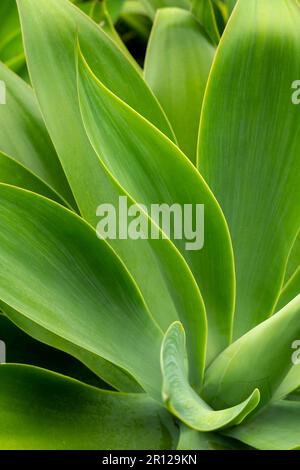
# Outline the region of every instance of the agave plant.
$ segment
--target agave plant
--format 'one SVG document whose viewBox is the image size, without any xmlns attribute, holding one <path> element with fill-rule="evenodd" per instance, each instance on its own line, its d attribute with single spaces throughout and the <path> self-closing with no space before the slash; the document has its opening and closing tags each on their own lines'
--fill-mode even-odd
<svg viewBox="0 0 300 470">
<path fill-rule="evenodd" d="M 292 102 L 293 85 L 300 77 L 300 6 L 298 0 L 238 0 L 223 33 L 223 28 L 235 2 L 215 1 L 149 1 L 144 4 L 153 23 L 143 72 L 122 44 L 107 10 L 104 30 L 69 0 L 17 0 L 30 86 L 2 64 L 0 78 L 6 84 L 6 104 L 0 106 L 0 299 L 1 303 L 0 338 L 7 343 L 8 363 L 0 365 L 0 449 L 300 449 L 300 366 L 293 360 L 300 336 L 299 206 L 300 202 L 300 110 Z M 187 238 L 177 239 L 174 229 L 168 236 L 146 210 L 153 204 L 205 205 L 205 241 L 202 250 L 186 250 Z M 116 205 L 125 195 L 128 201 L 139 205 L 140 236 L 105 239 L 96 235 L 98 204 Z M 143 235 L 155 226 L 160 236 L 154 239 Z"/>
</svg>

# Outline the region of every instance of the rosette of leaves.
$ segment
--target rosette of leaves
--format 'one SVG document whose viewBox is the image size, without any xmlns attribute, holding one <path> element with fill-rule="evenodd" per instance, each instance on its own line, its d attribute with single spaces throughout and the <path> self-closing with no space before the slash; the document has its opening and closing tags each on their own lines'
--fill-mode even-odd
<svg viewBox="0 0 300 470">
<path fill-rule="evenodd" d="M 291 102 L 291 85 L 300 75 L 300 8 L 298 0 L 239 0 L 219 42 L 207 33 L 212 23 L 199 21 L 201 2 L 190 11 L 179 6 L 157 10 L 148 46 L 143 74 L 117 41 L 68 0 L 17 0 L 24 47 L 32 88 L 1 64 L 0 79 L 6 83 L 7 103 L 0 106 L 0 295 L 2 312 L 0 336 L 7 344 L 8 363 L 0 366 L 0 448 L 7 449 L 237 449 L 242 447 L 262 449 L 296 449 L 300 447 L 300 368 L 292 363 L 293 345 L 300 338 L 299 254 L 300 152 L 300 110 Z M 174 234 L 154 240 L 144 238 L 105 240 L 96 237 L 96 208 L 103 202 L 117 206 L 120 195 L 147 208 L 152 204 L 205 204 L 205 244 L 201 251 L 185 251 L 185 240 L 177 240 Z M 142 208 L 139 217 L 148 228 L 155 223 Z"/>
</svg>

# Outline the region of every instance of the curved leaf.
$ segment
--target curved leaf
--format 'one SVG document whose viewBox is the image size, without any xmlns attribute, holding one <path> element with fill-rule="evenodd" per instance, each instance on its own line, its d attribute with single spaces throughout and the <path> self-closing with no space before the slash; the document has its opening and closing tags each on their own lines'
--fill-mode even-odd
<svg viewBox="0 0 300 470">
<path fill-rule="evenodd" d="M 173 134 L 162 110 L 154 96 L 134 67 L 108 35 L 87 16 L 67 0 L 39 0 L 38 4 L 35 0 L 17 0 L 20 15 L 27 60 L 32 83 L 37 95 L 49 131 L 61 159 L 62 147 L 61 140 L 69 142 L 74 136 L 74 129 L 66 131 L 66 127 L 60 122 L 53 123 L 53 117 L 61 114 L 59 110 L 64 109 L 64 119 L 68 118 L 70 113 L 77 107 L 77 103 L 74 99 L 76 86 L 76 58 L 74 52 L 77 36 L 79 36 L 80 42 L 85 55 L 96 75 L 114 92 L 171 138 Z M 63 159 L 62 164 L 65 169 L 67 163 Z M 80 147 L 75 154 L 80 155 Z M 59 102 L 60 108 L 56 108 Z"/>
<path fill-rule="evenodd" d="M 300 181 L 299 162 L 300 142 L 298 137 L 299 129 L 299 109 L 291 103 L 291 84 L 300 73 L 300 44 L 299 40 L 300 14 L 299 3 L 294 0 L 239 0 L 220 44 L 209 80 L 201 118 L 199 142 L 199 167 L 224 211 L 232 237 L 237 277 L 237 295 L 234 333 L 235 339 L 271 315 L 281 289 L 288 255 L 300 225 Z"/>
<path fill-rule="evenodd" d="M 228 347 L 212 364 L 206 372 L 204 388 L 202 392 L 205 399 L 213 406 L 218 408 L 232 405 L 246 398 L 254 388 L 259 388 L 261 395 L 260 407 L 264 405 L 270 401 L 278 388 L 289 372 L 292 367 L 292 344 L 300 335 L 300 294 L 292 302 L 279 312 L 247 333 Z"/>
<path fill-rule="evenodd" d="M 70 203 L 74 205 L 74 200 L 52 143 L 47 132 L 40 113 L 37 102 L 32 89 L 21 79 L 11 71 L 7 67 L 0 63 L 0 80 L 4 81 L 6 89 L 6 104 L 0 106 L 0 151 L 1 151 L 11 156 L 63 197 Z"/>
<path fill-rule="evenodd" d="M 32 193 L 0 184 L 0 299 L 28 319 L 67 341 L 115 364 L 132 374 L 147 392 L 160 399 L 161 378 L 159 367 L 159 353 L 162 334 L 152 319 L 133 280 L 121 262 L 105 241 L 98 239 L 94 230 L 81 219 L 57 204 Z"/>
<path fill-rule="evenodd" d="M 19 72 L 26 66 L 25 62 L 25 58 L 22 41 L 22 38 L 18 14 L 15 0 L 1 0 L 0 5 L 0 16 L 1 20 L 0 27 L 0 60 L 15 71 Z"/>
<path fill-rule="evenodd" d="M 23 315 L 2 302 L 0 304 L 3 311 L 16 326 L 38 341 L 64 352 L 67 353 L 77 359 L 107 384 L 116 389 L 125 392 L 141 393 L 142 387 L 137 383 L 129 373 L 110 362 L 82 347 L 77 346 L 74 342 L 67 341 L 64 337 L 56 335 L 48 328 L 44 327 Z M 44 366 L 34 361 L 33 365 Z M 49 367 L 55 371 L 56 368 Z M 65 372 L 58 369 L 58 372 Z M 15 362 L 9 360 L 8 358 L 8 362 Z"/>
<path fill-rule="evenodd" d="M 187 159 L 173 143 L 131 108 L 110 92 L 92 73 L 80 53 L 78 68 L 78 88 L 83 121 L 90 140 L 102 161 L 120 184 L 133 199 L 146 207 L 149 215 L 153 204 L 167 204 L 169 208 L 175 204 L 179 205 L 181 211 L 188 203 L 195 213 L 196 204 L 204 204 L 205 222 L 197 220 L 197 233 L 204 229 L 204 247 L 199 246 L 189 249 L 187 244 L 191 241 L 185 232 L 178 235 L 174 234 L 174 226 L 170 228 L 170 237 L 189 265 L 202 293 L 208 317 L 208 361 L 229 344 L 231 336 L 232 314 L 234 299 L 234 278 L 233 259 L 230 239 L 225 219 L 213 195 L 200 175 Z M 190 213 L 187 217 L 190 223 L 194 216 Z M 194 312 L 194 322 L 198 313 Z M 156 221 L 162 226 L 161 221 Z"/>
<path fill-rule="evenodd" d="M 185 425 L 181 425 L 180 430 L 180 434 L 179 441 L 177 447 L 178 450 L 242 450 L 248 447 L 239 442 L 217 433 L 208 432 L 202 433 L 189 428 Z"/>
<path fill-rule="evenodd" d="M 241 441 L 260 450 L 300 450 L 300 402 L 282 401 L 281 402 L 268 407 L 250 420 L 238 427 L 226 430 L 225 434 Z"/>
<path fill-rule="evenodd" d="M 21 164 L 15 160 L 4 153 L 0 152 L 0 182 L 3 183 L 16 186 L 35 192 L 53 200 L 62 204 L 65 203 L 64 202 L 57 193 L 36 176 L 28 170 Z"/>
<path fill-rule="evenodd" d="M 45 345 L 26 334 L 18 327 L 13 324 L 6 316 L 0 314 L 0 340 L 4 341 L 6 348 L 6 363 L 12 363 L 32 365 L 48 369 L 68 376 L 84 382 L 91 385 L 103 388 L 108 388 L 106 384 L 95 375 L 87 368 L 83 366 L 80 362 L 69 355 Z"/>
<path fill-rule="evenodd" d="M 192 12 L 200 22 L 203 26 L 210 37 L 213 43 L 217 45 L 220 39 L 220 34 L 219 32 L 215 14 L 213 0 L 192 0 Z"/>
<path fill-rule="evenodd" d="M 96 212 L 100 203 L 108 203 L 118 208 L 120 196 L 128 196 L 107 170 L 93 149 L 84 129 L 77 99 L 76 66 L 74 54 L 75 39 L 78 32 L 88 54 L 89 59 L 94 65 L 94 69 L 113 90 L 119 90 L 120 95 L 130 103 L 140 109 L 144 108 L 148 118 L 157 116 L 156 123 L 165 119 L 157 103 L 144 82 L 137 74 L 114 44 L 86 17 L 64 0 L 41 0 L 38 5 L 30 0 L 20 1 L 27 55 L 32 78 L 47 125 L 64 167 L 81 212 L 86 220 L 96 227 L 99 221 Z M 110 241 L 114 249 L 125 263 L 138 285 L 153 317 L 164 331 L 173 320 L 181 319 L 187 328 L 187 332 L 191 363 L 192 383 L 199 387 L 202 379 L 206 336 L 206 322 L 203 301 L 194 279 L 185 261 L 171 243 L 167 240 L 118 240 Z M 60 109 L 55 105 L 58 101 L 64 111 L 64 122 L 60 122 Z M 89 39 L 93 45 L 92 51 L 88 49 Z M 39 48 L 35 48 L 39 37 Z M 51 87 L 44 85 L 51 82 Z M 145 276 L 145 265 L 148 271 Z M 56 42 L 62 37 L 62 42 Z"/>
<path fill-rule="evenodd" d="M 167 412 L 158 404 L 143 394 L 129 395 L 99 390 L 63 376 L 33 367 L 10 365 L 0 365 L 0 448 L 6 450 L 76 450 L 149 449 L 157 449 L 174 448 L 177 440 L 177 431 Z"/>
<path fill-rule="evenodd" d="M 146 54 L 144 74 L 146 80 L 161 104 L 173 128 L 179 145 L 183 151 L 194 164 L 196 160 L 197 139 L 202 102 L 209 73 L 215 51 L 202 27 L 192 14 L 184 10 L 173 8 L 158 10 L 151 34 Z"/>
<path fill-rule="evenodd" d="M 286 272 L 285 283 L 287 283 L 291 277 L 295 274 L 300 265 L 300 231 L 294 243 L 289 256 Z"/>
<path fill-rule="evenodd" d="M 161 363 L 163 379 L 163 398 L 168 409 L 184 423 L 188 426 L 198 431 L 207 432 L 216 430 L 241 423 L 249 413 L 255 409 L 259 402 L 259 391 L 255 389 L 248 399 L 238 405 L 229 408 L 216 411 L 203 401 L 191 387 L 188 382 L 187 360 L 185 346 L 185 334 L 182 325 L 178 322 L 172 324 L 164 337 L 161 352 Z"/>
</svg>

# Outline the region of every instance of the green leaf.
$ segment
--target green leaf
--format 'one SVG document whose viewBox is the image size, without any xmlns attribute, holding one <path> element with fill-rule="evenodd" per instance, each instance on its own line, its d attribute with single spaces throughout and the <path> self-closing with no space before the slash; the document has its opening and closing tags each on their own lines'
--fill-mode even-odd
<svg viewBox="0 0 300 470">
<path fill-rule="evenodd" d="M 163 379 L 163 399 L 168 409 L 186 425 L 196 430 L 204 432 L 208 432 L 224 428 L 232 425 L 239 424 L 259 404 L 259 391 L 255 389 L 248 399 L 236 406 L 226 409 L 215 411 L 206 403 L 197 394 L 190 385 L 188 381 L 188 371 L 187 358 L 185 344 L 185 335 L 183 327 L 179 322 L 175 322 L 170 327 L 164 337 L 161 350 L 161 364 Z"/>
<path fill-rule="evenodd" d="M 151 18 L 154 19 L 157 10 L 159 9 L 171 7 L 177 7 L 183 9 L 189 10 L 190 8 L 190 4 L 189 0 L 141 0 L 144 5 L 146 10 Z"/>
<path fill-rule="evenodd" d="M 159 353 L 162 334 L 152 319 L 133 280 L 124 266 L 106 242 L 97 238 L 94 230 L 80 218 L 57 204 L 32 193 L 0 184 L 0 297 L 2 301 L 33 322 L 57 336 L 124 369 L 134 376 L 143 388 L 160 400 L 161 377 L 159 367 Z"/>
<path fill-rule="evenodd" d="M 199 167 L 222 207 L 232 236 L 237 278 L 237 294 L 234 337 L 237 338 L 271 315 L 281 289 L 288 256 L 300 226 L 300 183 L 299 162 L 300 142 L 298 136 L 299 110 L 291 101 L 291 84 L 300 74 L 300 44 L 299 40 L 300 8 L 296 0 L 239 0 L 220 44 L 207 87 L 200 127 L 199 146 Z"/>
<path fill-rule="evenodd" d="M 72 356 L 77 359 L 107 384 L 116 389 L 125 392 L 141 393 L 142 387 L 137 383 L 129 373 L 110 362 L 104 359 L 98 355 L 78 346 L 73 342 L 68 341 L 64 338 L 55 334 L 49 329 L 44 327 L 23 315 L 2 302 L 0 302 L 1 308 L 9 318 L 20 330 L 24 331 L 29 335 L 38 341 L 64 352 Z M 36 362 L 32 365 L 43 365 Z M 56 370 L 56 368 L 50 367 L 50 369 Z M 58 369 L 58 372 L 65 372 Z"/>
<path fill-rule="evenodd" d="M 0 448 L 7 450 L 83 450 L 166 449 L 175 448 L 177 440 L 177 431 L 166 411 L 158 404 L 143 394 L 129 395 L 99 390 L 63 376 L 33 367 L 12 365 L 0 365 L 0 387 Z"/>
<path fill-rule="evenodd" d="M 32 89 L 22 80 L 5 66 L 0 63 L 0 80 L 4 81 L 6 89 L 6 104 L 0 106 L 0 150 L 12 157 L 65 199 L 74 205 L 74 200 L 52 143 L 47 132 Z"/>
<path fill-rule="evenodd" d="M 142 74 L 142 70 L 131 54 L 122 40 L 114 26 L 112 19 L 108 12 L 106 8 L 106 4 L 104 3 L 102 4 L 103 14 L 102 12 L 103 19 L 101 23 L 100 22 L 101 27 L 106 33 L 118 46 L 124 54 L 134 67 L 139 74 Z"/>
<path fill-rule="evenodd" d="M 275 311 L 277 311 L 281 309 L 300 293 L 300 264 L 295 272 L 287 282 L 282 289 L 276 306 Z"/>
<path fill-rule="evenodd" d="M 170 207 L 177 203 L 182 208 L 189 203 L 195 212 L 196 204 L 205 204 L 205 223 L 200 226 L 198 221 L 198 234 L 204 227 L 205 237 L 204 247 L 198 246 L 187 250 L 188 237 L 183 233 L 176 237 L 173 232 L 174 227 L 170 227 L 170 237 L 189 265 L 198 283 L 205 303 L 208 316 L 209 336 L 208 350 L 209 360 L 213 357 L 229 343 L 231 333 L 234 286 L 233 260 L 230 240 L 225 220 L 215 199 L 203 179 L 187 159 L 174 144 L 149 123 L 108 90 L 92 73 L 82 55 L 80 54 L 78 84 L 82 116 L 87 133 L 93 146 L 106 167 L 133 199 L 147 208 L 147 213 L 151 213 L 152 204 L 166 204 Z M 189 315 L 190 321 L 184 321 L 184 326 L 188 325 L 188 332 L 200 314 Z M 186 316 L 179 314 L 179 319 Z M 201 342 L 198 336 L 195 341 Z"/>
<path fill-rule="evenodd" d="M 299 232 L 291 250 L 289 257 L 286 271 L 285 284 L 286 284 L 295 273 L 298 269 L 300 265 L 300 232 Z"/>
<path fill-rule="evenodd" d="M 217 45 L 219 43 L 220 37 L 213 4 L 212 0 L 192 0 L 192 12 L 200 22 L 203 26 L 210 37 L 213 43 Z"/>
<path fill-rule="evenodd" d="M 0 25 L 0 60 L 5 63 L 16 72 L 20 72 L 26 65 L 19 19 L 15 0 L 1 0 L 0 5 L 0 16 L 1 20 Z"/>
<path fill-rule="evenodd" d="M 238 427 L 226 430 L 225 434 L 235 438 L 243 442 L 260 450 L 300 450 L 300 402 L 282 401 L 281 402 L 268 407 L 257 415 L 245 423 Z"/>
<path fill-rule="evenodd" d="M 112 88 L 121 90 L 131 103 L 135 102 L 140 109 L 144 103 L 147 115 L 158 113 L 163 120 L 163 114 L 147 86 L 107 36 L 70 4 L 64 1 L 48 0 L 39 2 L 38 6 L 30 0 L 20 2 L 22 17 L 24 13 L 23 27 L 30 71 L 45 119 L 83 216 L 95 227 L 99 221 L 96 212 L 99 205 L 104 202 L 118 207 L 120 196 L 128 196 L 105 167 L 91 146 L 83 126 L 77 95 L 76 68 L 74 53 L 75 42 L 77 31 L 74 24 L 76 20 L 79 30 L 79 35 L 86 45 L 92 37 L 92 43 L 101 45 L 89 51 L 99 59 L 93 62 L 96 69 L 107 83 L 111 82 Z M 114 249 L 125 263 L 138 285 L 153 317 L 163 330 L 167 329 L 170 323 L 178 319 L 187 319 L 184 323 L 187 329 L 191 362 L 194 361 L 192 383 L 199 387 L 202 379 L 206 338 L 206 322 L 203 301 L 194 279 L 185 261 L 171 243 L 167 240 L 143 240 L 119 239 L 110 242 Z M 64 110 L 64 123 L 60 121 L 60 109 Z M 60 108 L 54 107 L 55 102 L 60 102 Z M 39 47 L 35 48 L 38 35 Z M 61 35 L 65 40 L 57 42 Z M 50 81 L 51 87 L 45 85 Z M 44 7 L 39 11 L 41 3 Z"/>
<path fill-rule="evenodd" d="M 120 48 L 127 58 L 140 74 L 142 73 L 141 69 L 128 50 L 118 33 L 114 26 L 114 22 L 119 14 L 119 8 L 122 9 L 122 1 L 118 0 L 114 2 L 108 2 L 104 0 L 100 1 L 96 0 L 91 0 L 93 1 L 76 4 L 79 8 L 89 16 L 101 26 L 101 28 L 116 44 Z M 113 17 L 111 15 L 111 9 L 109 9 L 110 4 L 112 4 L 113 10 L 112 9 Z"/>
<path fill-rule="evenodd" d="M 179 450 L 242 450 L 248 447 L 239 442 L 217 433 L 208 432 L 202 433 L 194 430 L 184 425 L 180 425 L 180 436 L 177 448 Z"/>
<path fill-rule="evenodd" d="M 278 401 L 284 398 L 288 395 L 296 391 L 300 386 L 300 365 L 299 364 L 293 366 L 275 393 L 273 399 L 274 402 Z M 295 350 L 291 348 L 291 356 L 296 352 Z"/>
<path fill-rule="evenodd" d="M 114 92 L 171 138 L 174 137 L 168 122 L 157 101 L 136 70 L 113 41 L 88 17 L 76 7 L 66 0 L 40 0 L 37 4 L 36 0 L 17 0 L 20 15 L 27 60 L 32 82 L 44 115 L 48 129 L 61 159 L 61 143 L 57 146 L 57 139 L 67 141 L 74 139 L 74 128 L 66 134 L 66 128 L 60 121 L 55 127 L 49 116 L 57 116 L 63 108 L 65 120 L 71 115 L 70 103 L 71 99 L 73 113 L 78 103 L 74 100 L 76 85 L 76 58 L 74 52 L 77 36 L 79 36 L 81 46 L 86 57 L 95 74 Z M 59 110 L 56 103 L 60 103 Z M 62 164 L 66 168 L 66 161 Z M 62 106 L 67 103 L 66 107 Z"/>
<path fill-rule="evenodd" d="M 77 360 L 68 354 L 63 353 L 57 349 L 51 348 L 34 339 L 25 333 L 11 322 L 5 315 L 0 314 L 0 340 L 5 342 L 6 348 L 6 363 L 16 363 L 37 366 L 49 369 L 55 371 L 97 387 L 107 388 L 107 385 Z"/>
<path fill-rule="evenodd" d="M 145 65 L 145 79 L 160 102 L 174 130 L 179 145 L 183 151 L 194 164 L 196 161 L 196 153 L 198 132 L 201 108 L 207 80 L 215 51 L 202 27 L 192 14 L 184 10 L 173 8 L 158 10 L 155 20 L 147 50 Z"/>
<path fill-rule="evenodd" d="M 21 164 L 15 160 L 4 153 L 0 152 L 0 182 L 11 185 L 20 187 L 42 195 L 53 200 L 62 204 L 64 203 L 60 196 L 45 183 L 40 179 L 28 170 Z"/>
<path fill-rule="evenodd" d="M 132 106 L 134 102 L 140 109 L 144 104 L 147 117 L 158 113 L 161 120 L 165 119 L 158 105 L 146 85 L 112 42 L 88 19 L 66 2 L 54 0 L 39 3 L 38 8 L 30 0 L 20 3 L 24 33 L 29 65 L 33 82 L 52 138 L 56 146 L 82 214 L 91 223 L 96 226 L 99 220 L 96 216 L 97 207 L 103 202 L 118 206 L 119 198 L 124 192 L 103 165 L 92 148 L 84 130 L 77 100 L 76 69 L 74 49 L 77 31 L 87 50 L 90 38 L 94 44 L 101 44 L 90 52 L 90 58 L 106 83 L 111 83 L 112 88 L 121 90 L 121 95 L 126 97 Z M 147 304 L 160 326 L 166 329 L 171 322 L 183 316 L 191 319 L 189 330 L 195 364 L 193 383 L 200 384 L 203 365 L 199 365 L 198 357 L 203 363 L 206 332 L 203 302 L 191 273 L 181 256 L 167 240 L 116 240 L 112 245 L 126 264 L 141 290 Z M 60 111 L 53 103 L 60 102 L 66 117 L 62 126 L 59 119 Z M 98 49 L 101 53 L 96 62 L 94 56 Z M 36 40 L 40 34 L 39 49 L 36 48 Z M 58 51 L 65 57 L 63 61 L 57 55 Z M 62 36 L 64 41 L 57 43 L 57 38 Z M 157 286 L 160 286 L 160 296 L 157 295 Z M 137 263 L 137 259 L 144 260 L 144 264 Z M 74 28 L 75 20 L 79 29 Z M 147 266 L 147 276 L 143 266 Z M 51 87 L 45 85 L 50 81 Z M 41 3 L 44 7 L 39 11 Z M 53 58 L 51 63 L 48 56 Z M 45 42 L 45 33 L 48 38 Z M 48 11 L 50 3 L 52 8 Z"/>
<path fill-rule="evenodd" d="M 292 344 L 300 335 L 300 295 L 282 310 L 250 331 L 232 344 L 213 362 L 206 372 L 204 388 L 202 392 L 205 399 L 213 406 L 217 408 L 233 405 L 239 401 L 244 400 L 254 388 L 259 388 L 261 395 L 260 407 L 264 405 L 270 401 L 278 388 L 289 372 L 292 367 Z"/>
<path fill-rule="evenodd" d="M 106 3 L 107 9 L 111 18 L 114 24 L 117 21 L 120 15 L 124 4 L 124 0 L 106 0 Z"/>
</svg>

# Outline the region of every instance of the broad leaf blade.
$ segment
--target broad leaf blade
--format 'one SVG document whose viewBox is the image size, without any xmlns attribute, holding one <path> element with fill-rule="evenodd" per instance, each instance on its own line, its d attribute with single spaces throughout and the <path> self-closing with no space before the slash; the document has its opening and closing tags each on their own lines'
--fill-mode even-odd
<svg viewBox="0 0 300 470">
<path fill-rule="evenodd" d="M 0 304 L 3 311 L 9 318 L 19 329 L 24 331 L 29 335 L 39 341 L 54 348 L 67 353 L 77 359 L 107 384 L 119 391 L 126 392 L 140 393 L 142 390 L 141 386 L 133 379 L 132 375 L 96 354 L 91 352 L 85 348 L 77 346 L 74 342 L 68 341 L 63 337 L 54 333 L 50 328 L 45 328 L 38 323 L 18 312 L 2 302 Z M 33 362 L 33 365 L 45 366 L 37 362 Z M 57 370 L 56 368 L 50 367 L 51 370 Z M 65 372 L 58 369 L 58 372 Z M 13 362 L 8 358 L 8 362 Z"/>
<path fill-rule="evenodd" d="M 11 365 L 1 365 L 0 370 L 0 379 L 1 383 L 0 394 L 0 448 L 7 450 L 67 450 L 146 449 L 151 448 L 156 449 L 175 448 L 177 439 L 177 431 L 172 421 L 165 410 L 161 406 L 144 395 L 129 395 L 99 390 L 63 376 L 40 369 L 31 367 Z"/>
<path fill-rule="evenodd" d="M 285 279 L 284 284 L 282 289 L 276 306 L 274 311 L 278 311 L 280 309 L 289 302 L 300 293 L 300 235 L 299 233 L 294 243 L 289 256 L 285 275 Z"/>
<path fill-rule="evenodd" d="M 100 219 L 96 216 L 97 207 L 102 203 L 112 204 L 117 209 L 119 202 L 119 197 L 128 195 L 107 170 L 91 146 L 84 129 L 77 99 L 76 66 L 74 50 L 77 33 L 84 45 L 90 61 L 94 65 L 94 69 L 113 90 L 117 92 L 133 106 L 140 110 L 145 109 L 146 117 L 157 116 L 156 121 L 165 121 L 161 110 L 146 85 L 116 47 L 97 26 L 65 1 L 49 0 L 41 0 L 38 5 L 31 0 L 20 1 L 20 7 L 27 53 L 30 71 L 44 116 L 82 214 L 95 228 Z M 195 281 L 184 259 L 168 240 L 117 240 L 110 241 L 114 249 L 125 263 L 138 285 L 153 317 L 163 330 L 167 329 L 170 323 L 178 319 L 184 322 L 187 332 L 192 368 L 192 383 L 199 387 L 202 379 L 206 338 L 206 322 L 203 302 Z M 60 121 L 61 110 L 55 105 L 58 101 L 64 112 L 64 123 Z M 93 45 L 92 50 L 88 49 L 89 40 Z M 134 202 L 128 198 L 128 205 Z M 37 36 L 40 44 L 37 49 Z M 63 39 L 58 43 L 58 37 Z"/>
<path fill-rule="evenodd" d="M 233 241 L 237 278 L 237 296 L 234 335 L 237 338 L 268 317 L 273 312 L 282 284 L 288 255 L 299 228 L 300 214 L 298 208 L 300 203 L 299 140 L 299 109 L 291 103 L 291 84 L 300 73 L 300 46 L 299 39 L 300 17 L 300 5 L 294 0 L 240 0 L 236 7 L 220 44 L 209 81 L 201 121 L 199 143 L 199 168 L 211 187 L 225 213 Z"/>
<path fill-rule="evenodd" d="M 69 113 L 68 108 L 63 108 L 63 104 L 71 97 L 74 102 L 73 109 L 77 106 L 74 97 L 74 89 L 76 81 L 76 67 L 74 49 L 78 35 L 85 55 L 96 75 L 115 93 L 148 119 L 171 138 L 174 138 L 168 122 L 157 101 L 136 70 L 121 51 L 119 47 L 89 18 L 67 0 L 40 0 L 37 4 L 36 0 L 17 0 L 20 15 L 27 60 L 32 82 L 42 109 L 51 136 L 55 133 L 53 141 L 56 141 L 58 132 L 55 125 L 49 120 L 49 114 L 56 116 L 58 112 L 58 102 L 66 120 Z M 66 131 L 63 125 L 60 136 Z M 70 138 L 69 134 L 65 134 L 63 139 Z"/>
<path fill-rule="evenodd" d="M 185 232 L 175 236 L 174 227 L 170 227 L 170 237 L 189 265 L 201 291 L 206 307 L 209 328 L 208 359 L 209 361 L 228 344 L 231 337 L 232 315 L 234 296 L 234 283 L 233 260 L 230 239 L 225 219 L 212 193 L 197 171 L 173 143 L 149 123 L 108 90 L 102 83 L 97 80 L 79 52 L 78 86 L 82 116 L 86 131 L 99 157 L 119 183 L 134 200 L 145 206 L 150 215 L 153 204 L 165 204 L 171 208 L 175 203 L 182 210 L 188 203 L 195 213 L 196 205 L 202 203 L 205 209 L 204 224 L 198 217 L 197 226 L 198 238 L 204 228 L 204 247 L 197 239 L 191 250 L 188 245 L 190 241 Z M 185 223 L 190 223 L 195 214 L 183 215 Z"/>
<path fill-rule="evenodd" d="M 158 10 L 147 49 L 144 74 L 145 79 L 161 104 L 174 130 L 179 146 L 195 165 L 198 132 L 201 108 L 207 80 L 215 50 L 202 27 L 192 14 L 184 10 L 173 8 Z"/>
<path fill-rule="evenodd" d="M 147 392 L 160 399 L 161 377 L 159 367 L 159 353 L 162 333 L 153 321 L 133 280 L 119 259 L 104 241 L 97 239 L 95 231 L 77 216 L 58 205 L 32 193 L 0 184 L 0 297 L 2 301 L 30 320 L 67 341 L 115 364 L 132 374 Z"/>
<path fill-rule="evenodd" d="M 295 299 L 282 310 L 274 315 L 269 319 L 259 325 L 229 346 L 212 364 L 208 369 L 206 373 L 203 395 L 212 406 L 218 407 L 230 406 L 247 397 L 254 388 L 259 388 L 261 395 L 261 407 L 270 401 L 278 388 L 289 372 L 292 367 L 292 344 L 300 335 L 300 295 Z"/>
<path fill-rule="evenodd" d="M 281 402 L 268 407 L 260 412 L 259 414 L 240 426 L 226 431 L 226 435 L 230 436 L 243 442 L 260 450 L 300 450 L 300 402 L 282 401 Z"/>
<path fill-rule="evenodd" d="M 191 387 L 188 382 L 187 360 L 185 348 L 185 335 L 181 324 L 177 322 L 171 325 L 164 337 L 161 352 L 161 363 L 163 379 L 163 398 L 168 409 L 184 423 L 188 426 L 196 430 L 204 432 L 208 432 L 224 428 L 242 422 L 247 415 L 256 408 L 259 401 L 259 391 L 255 390 L 246 401 L 236 406 L 226 409 L 215 411 L 206 403 L 199 396 Z"/>
</svg>

